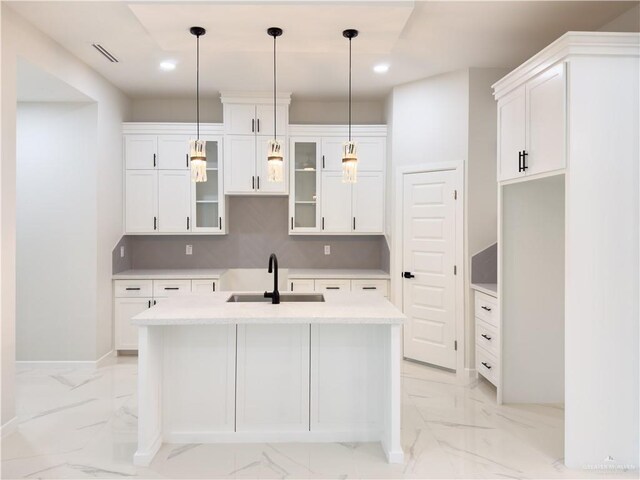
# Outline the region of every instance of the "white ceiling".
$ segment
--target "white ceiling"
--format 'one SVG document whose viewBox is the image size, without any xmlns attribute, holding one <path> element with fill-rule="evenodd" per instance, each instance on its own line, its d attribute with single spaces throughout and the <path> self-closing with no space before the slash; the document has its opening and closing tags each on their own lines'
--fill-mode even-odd
<svg viewBox="0 0 640 480">
<path fill-rule="evenodd" d="M 348 42 L 340 33 L 345 28 L 359 28 L 360 36 L 353 40 L 353 76 L 354 96 L 361 98 L 382 97 L 392 86 L 437 74 L 468 67 L 514 67 L 568 30 L 594 30 L 636 5 L 636 1 L 505 1 L 487 2 L 337 1 L 279 2 L 242 0 L 234 2 L 93 2 L 9 2 L 13 8 L 132 97 L 175 96 L 192 95 L 195 82 L 195 38 L 188 33 L 190 25 L 204 26 L 209 31 L 201 40 L 201 87 L 204 93 L 212 94 L 222 90 L 269 91 L 272 80 L 272 38 L 265 33 L 269 26 L 281 26 L 285 34 L 278 39 L 279 56 L 278 73 L 280 91 L 292 91 L 297 98 L 341 98 L 346 92 Z M 110 63 L 92 47 L 92 43 L 100 43 L 119 59 L 119 63 Z M 173 72 L 159 71 L 159 61 L 173 59 L 178 65 Z M 371 68 L 382 61 L 392 66 L 385 75 L 375 74 Z"/>
</svg>

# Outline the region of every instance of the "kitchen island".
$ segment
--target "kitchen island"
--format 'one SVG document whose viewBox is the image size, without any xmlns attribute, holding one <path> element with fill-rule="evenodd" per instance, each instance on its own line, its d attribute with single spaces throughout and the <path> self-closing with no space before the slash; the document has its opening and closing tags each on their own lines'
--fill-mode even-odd
<svg viewBox="0 0 640 480">
<path fill-rule="evenodd" d="M 219 292 L 213 294 L 170 298 L 134 317 L 132 322 L 139 327 L 138 430 L 138 448 L 134 456 L 135 465 L 148 465 L 163 443 L 272 442 L 380 442 L 388 461 L 395 464 L 404 461 L 400 441 L 400 396 L 401 327 L 405 316 L 381 295 L 369 292 L 327 292 L 323 294 L 281 294 L 281 304 L 273 305 L 260 294 Z"/>
</svg>

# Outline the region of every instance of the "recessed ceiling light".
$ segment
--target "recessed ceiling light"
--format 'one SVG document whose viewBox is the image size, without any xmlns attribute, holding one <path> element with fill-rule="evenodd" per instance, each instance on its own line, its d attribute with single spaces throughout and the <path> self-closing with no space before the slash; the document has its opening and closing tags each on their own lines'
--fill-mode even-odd
<svg viewBox="0 0 640 480">
<path fill-rule="evenodd" d="M 164 61 L 160 63 L 160 69 L 166 71 L 171 71 L 175 69 L 176 67 L 176 63 L 173 61 Z"/>
<path fill-rule="evenodd" d="M 378 64 L 373 67 L 374 72 L 379 73 L 386 73 L 389 69 L 389 65 L 387 64 Z"/>
</svg>

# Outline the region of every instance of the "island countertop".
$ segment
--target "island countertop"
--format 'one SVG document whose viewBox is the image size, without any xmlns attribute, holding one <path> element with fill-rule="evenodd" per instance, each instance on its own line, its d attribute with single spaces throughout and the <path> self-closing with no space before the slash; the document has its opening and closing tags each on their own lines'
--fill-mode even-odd
<svg viewBox="0 0 640 480">
<path fill-rule="evenodd" d="M 240 324 L 270 323 L 275 324 L 319 323 L 326 324 L 402 324 L 406 317 L 402 312 L 382 296 L 369 292 L 323 292 L 325 302 L 288 302 L 275 305 L 265 302 L 226 302 L 233 292 L 219 292 L 207 295 L 189 295 L 167 298 L 157 305 L 133 317 L 132 324 L 141 326 Z M 261 294 L 264 292 L 242 292 L 242 294 Z"/>
</svg>

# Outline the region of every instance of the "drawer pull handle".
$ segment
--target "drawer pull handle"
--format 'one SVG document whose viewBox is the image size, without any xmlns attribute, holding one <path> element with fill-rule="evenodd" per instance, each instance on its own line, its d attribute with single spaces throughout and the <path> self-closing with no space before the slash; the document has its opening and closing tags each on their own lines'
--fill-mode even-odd
<svg viewBox="0 0 640 480">
<path fill-rule="evenodd" d="M 151 308 L 151 300 L 149 300 L 148 303 L 148 308 Z"/>
<path fill-rule="evenodd" d="M 485 362 L 481 362 L 484 367 L 485 365 L 485 368 L 489 369 L 493 368 L 490 365 Z"/>
<path fill-rule="evenodd" d="M 485 334 L 481 334 L 482 337 L 489 341 L 491 341 L 492 337 L 489 336 Z"/>
<path fill-rule="evenodd" d="M 178 290 L 181 288 L 177 287 L 164 287 L 164 290 Z"/>
<path fill-rule="evenodd" d="M 481 305 L 481 308 L 489 312 L 492 310 L 492 309 L 483 305 L 482 307 Z"/>
<path fill-rule="evenodd" d="M 375 290 L 378 288 L 374 286 L 366 286 L 361 288 L 364 290 Z"/>
<path fill-rule="evenodd" d="M 125 290 L 128 291 L 138 291 L 142 289 L 139 287 L 126 287 Z"/>
<path fill-rule="evenodd" d="M 340 288 L 341 287 L 333 286 L 329 286 L 325 288 L 328 290 L 339 290 Z"/>
</svg>

